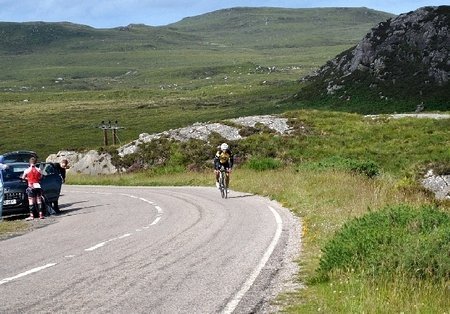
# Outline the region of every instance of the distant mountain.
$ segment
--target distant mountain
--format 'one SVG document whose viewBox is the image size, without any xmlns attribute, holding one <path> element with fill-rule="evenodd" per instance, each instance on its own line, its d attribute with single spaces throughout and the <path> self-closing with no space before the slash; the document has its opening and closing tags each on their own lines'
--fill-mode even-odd
<svg viewBox="0 0 450 314">
<path fill-rule="evenodd" d="M 164 48 L 182 45 L 187 46 L 197 45 L 201 40 L 198 36 L 182 34 L 164 27 L 153 27 L 140 24 L 132 24 L 127 26 L 108 29 L 96 29 L 88 26 L 63 22 L 58 23 L 38 22 L 15 23 L 9 22 L 0 22 L 0 53 L 11 54 L 15 54 L 39 52 L 47 50 L 52 51 L 64 51 L 68 52 L 77 51 L 95 51 L 102 50 L 115 51 L 149 49 L 153 49 L 157 47 Z"/>
<path fill-rule="evenodd" d="M 394 15 L 365 8 L 329 8 L 307 9 L 251 8 L 231 8 L 184 19 L 178 22 L 166 26 L 154 27 L 138 24 L 108 29 L 96 29 L 88 26 L 69 23 L 28 22 L 24 23 L 0 22 L 0 53 L 13 54 L 30 53 L 48 49 L 61 51 L 93 51 L 105 49 L 111 51 L 150 49 L 160 49 L 180 47 L 213 48 L 218 46 L 225 47 L 264 48 L 270 49 L 283 48 L 340 45 L 350 45 L 356 42 L 364 32 L 381 21 Z"/>
<path fill-rule="evenodd" d="M 354 43 L 361 37 L 361 30 L 368 30 L 381 21 L 388 19 L 395 15 L 366 8 L 322 8 L 300 9 L 238 7 L 220 10 L 198 16 L 186 18 L 176 23 L 168 25 L 171 29 L 186 33 L 200 35 L 207 40 L 227 46 L 254 48 L 283 48 L 340 45 Z"/>
<path fill-rule="evenodd" d="M 303 79 L 307 86 L 297 94 L 296 99 L 321 99 L 325 102 L 332 103 L 337 107 L 355 99 L 371 99 L 375 102 L 385 103 L 387 107 L 395 102 L 398 110 L 411 110 L 409 103 L 422 104 L 427 110 L 450 110 L 450 6 L 440 6 L 438 7 L 425 7 L 396 17 L 380 23 L 367 34 L 356 46 L 342 53 L 322 66 L 316 73 Z M 405 105 L 410 107 L 401 108 L 398 104 L 398 100 L 406 100 Z"/>
</svg>

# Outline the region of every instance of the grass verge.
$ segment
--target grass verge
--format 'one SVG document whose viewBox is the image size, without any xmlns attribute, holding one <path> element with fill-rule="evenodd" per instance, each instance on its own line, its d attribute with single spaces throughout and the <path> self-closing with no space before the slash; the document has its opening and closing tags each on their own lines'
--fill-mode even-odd
<svg viewBox="0 0 450 314">
<path fill-rule="evenodd" d="M 404 312 L 445 313 L 450 306 L 450 295 L 448 278 L 434 280 L 414 278 L 402 270 L 390 274 L 378 273 L 367 275 L 363 272 L 350 269 L 336 271 L 328 281 L 316 281 L 324 246 L 348 223 L 366 215 L 379 212 L 387 206 L 436 206 L 440 211 L 450 214 L 450 207 L 448 203 L 437 203 L 424 192 L 410 187 L 406 189 L 399 184 L 396 178 L 384 175 L 373 178 L 350 171 L 331 169 L 319 171 L 306 167 L 298 169 L 289 167 L 263 171 L 239 168 L 232 174 L 231 189 L 262 195 L 278 201 L 302 220 L 302 243 L 298 259 L 299 268 L 298 281 L 306 284 L 305 288 L 292 293 L 283 294 L 277 300 L 288 313 L 307 313 L 314 312 L 337 313 L 359 312 L 372 313 Z M 67 179 L 69 184 L 142 185 L 147 186 L 170 185 L 213 185 L 213 176 L 211 172 L 173 173 L 151 172 L 134 173 L 134 174 L 94 177 L 90 176 L 72 175 Z"/>
<path fill-rule="evenodd" d="M 0 240 L 7 238 L 11 236 L 25 232 L 29 229 L 29 225 L 23 221 L 2 219 L 1 221 L 0 219 Z"/>
</svg>

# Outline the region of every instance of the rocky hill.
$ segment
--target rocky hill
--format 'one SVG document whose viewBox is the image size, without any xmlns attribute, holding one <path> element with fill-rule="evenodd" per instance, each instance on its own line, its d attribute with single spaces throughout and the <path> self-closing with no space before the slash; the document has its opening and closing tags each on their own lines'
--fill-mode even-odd
<svg viewBox="0 0 450 314">
<path fill-rule="evenodd" d="M 365 97 L 383 101 L 391 99 L 409 99 L 425 104 L 425 109 L 450 110 L 450 88 L 449 84 L 450 66 L 449 52 L 450 48 L 450 6 L 440 6 L 438 7 L 424 7 L 412 12 L 406 13 L 380 23 L 367 34 L 356 46 L 342 53 L 322 66 L 316 73 L 303 79 L 309 85 L 297 97 L 328 97 L 345 101 L 349 101 L 354 97 Z"/>
<path fill-rule="evenodd" d="M 271 115 L 265 115 L 263 116 L 250 116 L 231 119 L 222 123 L 198 123 L 185 127 L 152 134 L 144 133 L 140 134 L 139 138 L 118 148 L 118 155 L 122 158 L 127 155 L 133 154 L 139 151 L 142 145 L 163 138 L 169 138 L 176 141 L 184 142 L 193 139 L 207 142 L 212 133 L 216 133 L 224 139 L 228 141 L 236 141 L 244 138 L 246 133 L 253 131 L 257 131 L 258 127 L 262 127 L 267 128 L 266 131 L 282 134 L 287 134 L 291 132 L 291 128 L 286 121 L 289 119 Z M 101 174 L 113 174 L 119 170 L 113 164 L 111 155 L 108 153 L 100 153 L 95 150 L 82 153 L 74 151 L 60 151 L 56 154 L 49 155 L 46 160 L 48 162 L 60 162 L 65 158 L 71 166 L 69 172 L 88 174 L 94 175 Z M 126 173 L 127 169 L 120 169 Z"/>
</svg>

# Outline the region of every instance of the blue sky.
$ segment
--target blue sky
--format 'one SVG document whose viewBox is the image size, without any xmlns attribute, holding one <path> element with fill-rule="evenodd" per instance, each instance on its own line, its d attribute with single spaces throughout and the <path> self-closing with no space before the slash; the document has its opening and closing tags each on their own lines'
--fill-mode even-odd
<svg viewBox="0 0 450 314">
<path fill-rule="evenodd" d="M 424 6 L 449 5 L 448 0 L 444 1 L 400 0 L 371 0 L 363 1 L 341 0 L 293 0 L 289 1 L 279 0 L 243 0 L 239 1 L 231 0 L 224 1 L 220 0 L 203 0 L 193 1 L 171 0 L 0 0 L 0 21 L 7 22 L 17 22 L 34 21 L 57 22 L 66 21 L 74 23 L 87 25 L 97 28 L 108 28 L 127 25 L 133 23 L 141 23 L 153 26 L 165 25 L 176 22 L 186 17 L 199 15 L 221 9 L 236 7 L 272 7 L 295 8 L 330 7 L 365 7 L 395 14 L 405 13 Z"/>
</svg>

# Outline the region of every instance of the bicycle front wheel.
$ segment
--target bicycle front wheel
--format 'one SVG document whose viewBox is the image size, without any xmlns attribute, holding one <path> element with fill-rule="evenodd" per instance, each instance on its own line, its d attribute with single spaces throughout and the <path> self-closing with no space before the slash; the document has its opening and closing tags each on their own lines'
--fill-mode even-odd
<svg viewBox="0 0 450 314">
<path fill-rule="evenodd" d="M 228 192 L 227 179 L 227 175 L 225 172 L 223 175 L 223 190 L 224 190 L 223 194 L 223 198 L 227 198 L 228 196 Z"/>
<path fill-rule="evenodd" d="M 227 194 L 226 187 L 226 183 L 225 176 L 224 172 L 221 172 L 220 175 L 219 183 L 220 185 L 220 190 L 222 198 L 226 198 L 227 197 L 226 192 Z"/>
</svg>

